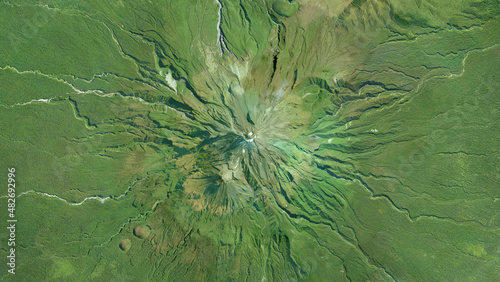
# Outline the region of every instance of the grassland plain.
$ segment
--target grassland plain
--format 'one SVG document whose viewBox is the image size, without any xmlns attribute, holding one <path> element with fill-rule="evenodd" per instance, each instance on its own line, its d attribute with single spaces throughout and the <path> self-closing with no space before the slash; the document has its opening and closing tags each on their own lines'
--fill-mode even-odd
<svg viewBox="0 0 500 282">
<path fill-rule="evenodd" d="M 1 182 L 7 186 L 7 168 L 16 168 L 16 275 L 7 272 L 7 196 L 1 197 L 0 268 L 0 279 L 10 281 L 496 281 L 500 275 L 499 143 L 500 129 L 500 5 L 499 1 L 363 0 L 157 1 L 125 0 L 96 1 L 0 0 L 0 136 Z"/>
</svg>

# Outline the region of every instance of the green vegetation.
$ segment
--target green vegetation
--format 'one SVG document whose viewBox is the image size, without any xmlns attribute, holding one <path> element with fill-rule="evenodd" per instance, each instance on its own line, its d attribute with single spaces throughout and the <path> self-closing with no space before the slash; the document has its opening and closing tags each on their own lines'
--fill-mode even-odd
<svg viewBox="0 0 500 282">
<path fill-rule="evenodd" d="M 500 204 L 497 186 L 500 181 L 500 103 L 498 97 L 500 77 L 500 4 L 496 1 L 465 0 L 461 1 L 364 0 L 166 1 L 84 1 L 26 0 L 21 3 L 0 0 L 0 86 L 2 183 L 7 183 L 7 168 L 16 168 L 16 275 L 12 276 L 3 262 L 0 275 L 7 281 L 264 281 L 495 281 L 499 275 Z M 0 197 L 1 219 L 7 221 L 7 197 Z M 0 254 L 5 260 L 10 251 L 6 240 L 0 240 Z"/>
</svg>

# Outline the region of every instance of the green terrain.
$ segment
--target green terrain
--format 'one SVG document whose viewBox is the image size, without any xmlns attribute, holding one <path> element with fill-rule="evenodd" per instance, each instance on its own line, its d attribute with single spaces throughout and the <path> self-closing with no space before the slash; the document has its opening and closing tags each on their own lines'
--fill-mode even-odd
<svg viewBox="0 0 500 282">
<path fill-rule="evenodd" d="M 46 0 L 0 1 L 0 157 L 2 190 L 0 194 L 0 281 L 497 281 L 500 273 L 500 4 L 499 0 L 196 0 L 143 0 Z M 16 274 L 8 273 L 7 185 L 9 168 L 15 168 Z"/>
</svg>

